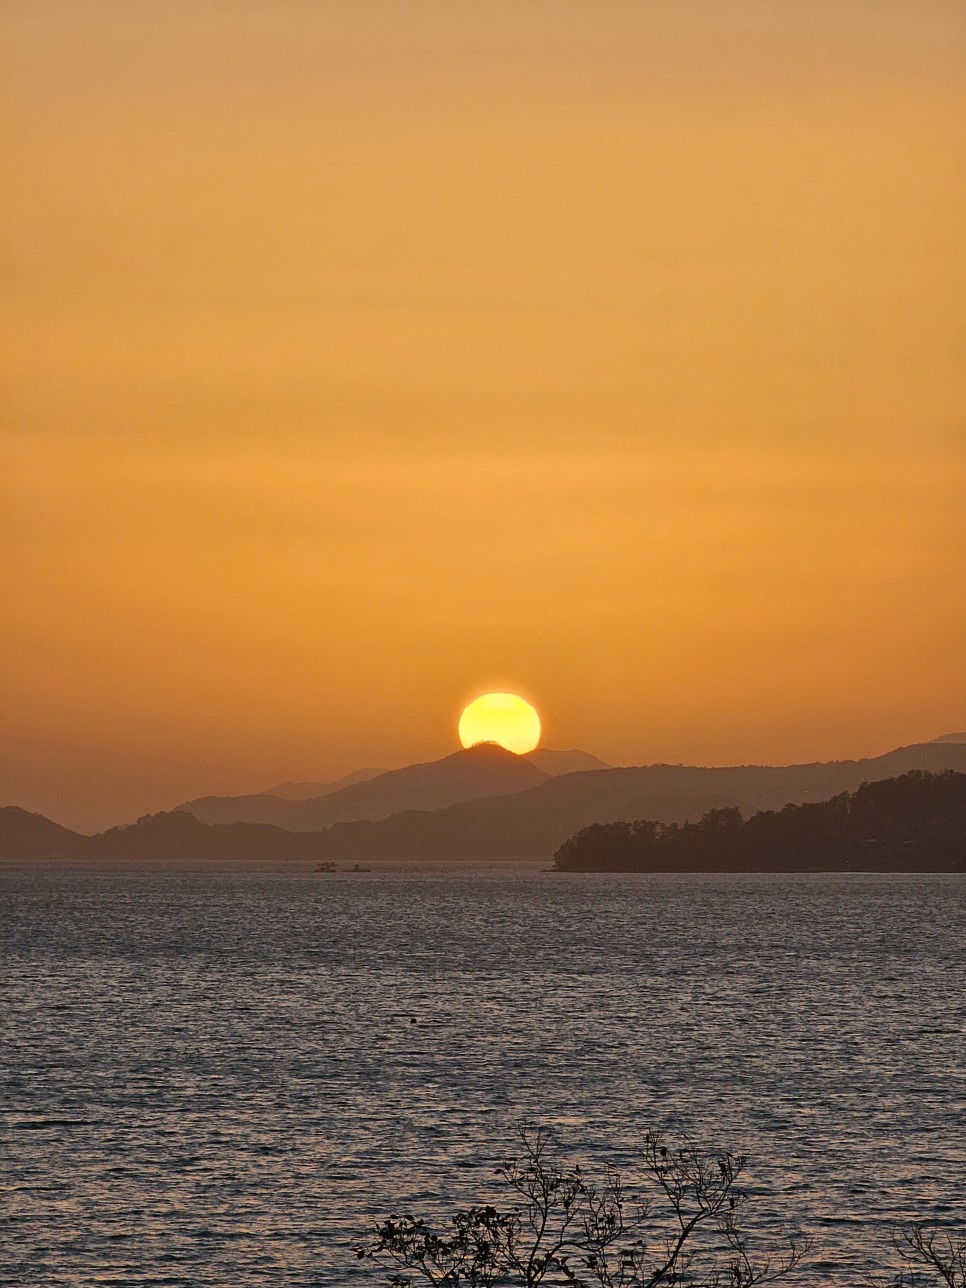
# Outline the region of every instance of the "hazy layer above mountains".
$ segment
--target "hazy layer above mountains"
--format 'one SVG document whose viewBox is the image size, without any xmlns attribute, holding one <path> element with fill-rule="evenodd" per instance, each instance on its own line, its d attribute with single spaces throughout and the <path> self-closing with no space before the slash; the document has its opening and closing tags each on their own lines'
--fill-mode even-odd
<svg viewBox="0 0 966 1288">
<path fill-rule="evenodd" d="M 404 799 L 410 790 L 429 798 L 509 782 L 511 790 L 434 809 L 406 808 L 375 821 L 357 817 L 317 831 L 234 820 L 208 825 L 184 811 L 151 816 L 93 837 L 82 837 L 38 816 L 13 807 L 0 811 L 0 858 L 13 862 L 52 861 L 122 865 L 129 863 L 190 864 L 196 862 L 233 866 L 272 866 L 325 861 L 364 863 L 384 859 L 410 861 L 548 861 L 560 843 L 588 824 L 649 819 L 668 823 L 693 821 L 716 807 L 737 806 L 745 815 L 794 803 L 823 800 L 864 783 L 894 777 L 913 769 L 966 771 L 966 743 L 944 740 L 900 749 L 872 759 L 779 767 L 751 766 L 712 768 L 662 765 L 582 771 L 551 777 L 533 763 L 491 746 L 476 747 L 436 762 L 386 774 L 335 792 L 341 810 L 364 790 L 383 793 L 381 800 Z M 267 796 L 240 799 L 275 803 L 276 808 L 322 807 L 327 798 L 291 803 Z"/>
<path fill-rule="evenodd" d="M 268 795 L 287 800 L 304 800 L 331 794 L 349 786 L 369 780 L 388 772 L 385 768 L 364 768 L 346 775 L 330 783 L 316 782 L 284 782 L 267 789 L 258 795 Z"/>
<path fill-rule="evenodd" d="M 578 772 L 613 768 L 610 764 L 587 752 L 577 749 L 563 751 L 540 747 L 529 753 L 525 758 L 535 764 L 551 777 Z"/>
</svg>

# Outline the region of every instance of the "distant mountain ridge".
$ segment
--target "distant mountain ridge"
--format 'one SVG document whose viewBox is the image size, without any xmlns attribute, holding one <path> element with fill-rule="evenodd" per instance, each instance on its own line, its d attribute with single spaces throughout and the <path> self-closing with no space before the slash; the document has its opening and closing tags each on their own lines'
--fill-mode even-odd
<svg viewBox="0 0 966 1288">
<path fill-rule="evenodd" d="M 855 761 L 826 762 L 789 766 L 747 766 L 712 768 L 664 765 L 591 771 L 559 776 L 514 796 L 462 802 L 433 813 L 410 812 L 374 822 L 358 821 L 335 825 L 327 834 L 327 858 L 338 861 L 367 862 L 381 858 L 407 861 L 461 859 L 476 861 L 549 861 L 556 849 L 578 829 L 594 824 L 646 818 L 668 823 L 695 822 L 710 809 L 737 806 L 743 814 L 824 799 L 858 788 L 863 782 L 895 777 L 912 770 L 966 772 L 966 744 L 932 743 L 897 749 L 882 756 Z"/>
<path fill-rule="evenodd" d="M 405 810 L 436 810 L 461 801 L 491 796 L 503 796 L 534 787 L 547 779 L 549 775 L 526 757 L 518 756 L 494 744 L 481 744 L 433 762 L 422 763 L 387 772 L 318 797 L 289 801 L 267 795 L 199 798 L 176 807 L 207 823 L 265 823 L 300 832 L 319 831 L 341 822 L 363 819 L 374 821 Z"/>
<path fill-rule="evenodd" d="M 340 822 L 364 819 L 374 821 L 408 809 L 436 809 L 465 800 L 508 794 L 533 787 L 548 777 L 579 771 L 611 768 L 597 757 L 578 749 L 563 751 L 541 748 L 520 757 L 494 744 L 481 744 L 437 760 L 394 770 L 361 769 L 332 783 L 283 783 L 262 793 L 237 796 L 205 796 L 175 806 L 207 822 L 262 822 L 296 831 L 318 831 Z"/>
<path fill-rule="evenodd" d="M 966 743 L 936 742 L 903 748 L 871 759 L 788 766 L 746 766 L 715 768 L 661 765 L 591 770 L 549 777 L 535 765 L 494 748 L 475 748 L 455 756 L 458 773 L 485 763 L 497 775 L 506 761 L 538 779 L 536 785 L 522 790 L 516 769 L 510 794 L 466 800 L 438 810 L 403 810 L 383 819 L 340 822 L 323 831 L 308 832 L 255 823 L 206 824 L 184 811 L 146 816 L 135 823 L 88 838 L 15 806 L 0 809 L 0 859 L 12 863 L 207 865 L 276 868 L 336 861 L 363 863 L 384 859 L 422 861 L 547 861 L 564 841 L 584 826 L 645 818 L 667 823 L 695 822 L 712 809 L 737 806 L 745 816 L 758 810 L 827 799 L 870 782 L 899 776 L 911 770 L 966 772 Z"/>
<path fill-rule="evenodd" d="M 41 815 L 33 813 L 16 806 L 0 807 L 0 860 L 30 860 L 55 856 L 66 856 L 76 852 L 77 848 L 86 838 L 81 834 L 64 827 Z"/>
<path fill-rule="evenodd" d="M 322 833 L 296 833 L 260 824 L 209 825 L 184 812 L 174 811 L 143 816 L 136 823 L 115 827 L 91 837 L 65 829 L 49 820 L 14 807 L 0 808 L 0 859 L 9 864 L 111 867 L 190 867 L 195 866 L 228 868 L 305 866 L 324 858 Z"/>
<path fill-rule="evenodd" d="M 172 811 L 143 817 L 134 824 L 115 828 L 81 841 L 74 852 L 78 858 L 97 865 L 154 864 L 159 866 L 212 865 L 236 868 L 271 866 L 305 866 L 324 858 L 321 834 L 293 832 L 263 824 L 205 824 L 186 812 Z"/>
</svg>

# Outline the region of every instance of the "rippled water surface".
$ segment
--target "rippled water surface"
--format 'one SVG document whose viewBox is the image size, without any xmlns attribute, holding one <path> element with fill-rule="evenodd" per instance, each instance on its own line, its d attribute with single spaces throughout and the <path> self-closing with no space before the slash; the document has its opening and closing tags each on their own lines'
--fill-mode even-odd
<svg viewBox="0 0 966 1288">
<path fill-rule="evenodd" d="M 749 1154 L 758 1209 L 803 1221 L 816 1246 L 802 1283 L 854 1283 L 860 1269 L 882 1259 L 891 1225 L 912 1216 L 963 1217 L 966 1186 L 966 881 L 957 876 L 565 876 L 532 871 L 440 871 L 302 875 L 3 876 L 4 1196 L 0 1281 L 3 1285 L 361 1285 L 382 1280 L 350 1251 L 371 1220 L 401 1207 L 425 1209 L 440 1199 L 482 1197 L 521 1117 L 554 1124 L 573 1156 L 628 1164 L 645 1128 L 686 1129 L 697 1142 Z"/>
</svg>

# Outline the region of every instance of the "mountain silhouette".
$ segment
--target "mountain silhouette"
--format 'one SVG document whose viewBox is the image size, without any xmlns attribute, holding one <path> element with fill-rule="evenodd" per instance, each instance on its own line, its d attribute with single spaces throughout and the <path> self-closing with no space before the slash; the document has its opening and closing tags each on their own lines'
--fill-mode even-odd
<svg viewBox="0 0 966 1288">
<path fill-rule="evenodd" d="M 296 830 L 296 813 L 278 808 L 265 797 L 304 802 L 335 795 L 346 788 L 377 779 L 389 778 L 371 794 L 353 793 L 325 811 L 305 810 L 306 822 L 299 818 L 297 830 L 329 826 L 334 822 L 361 818 L 376 819 L 407 808 L 440 808 L 455 802 L 448 791 L 452 784 L 459 792 L 457 800 L 507 793 L 517 789 L 514 779 L 509 784 L 491 773 L 458 779 L 453 773 L 454 764 L 464 764 L 464 752 L 458 752 L 439 761 L 392 771 L 370 768 L 360 769 L 332 782 L 284 782 L 256 794 L 241 796 L 207 796 L 176 806 L 206 821 L 267 821 Z M 545 747 L 515 758 L 535 766 L 548 776 L 612 767 L 597 757 L 578 749 L 560 751 Z M 439 772 L 439 784 L 446 787 L 442 795 L 430 799 L 426 789 L 432 791 L 430 770 L 433 765 L 445 767 Z M 481 744 L 470 749 L 472 760 L 479 764 L 479 747 L 503 751 L 494 744 Z M 521 789 L 535 785 L 531 778 Z"/>
<path fill-rule="evenodd" d="M 0 859 L 8 865 L 131 868 L 140 866 L 167 868 L 215 867 L 221 869 L 256 868 L 274 870 L 296 867 L 304 869 L 325 858 L 323 834 L 294 832 L 262 824 L 208 825 L 185 812 L 173 811 L 144 816 L 132 824 L 115 827 L 92 837 L 76 833 L 38 815 L 13 807 L 0 808 Z"/>
<path fill-rule="evenodd" d="M 352 772 L 329 783 L 318 781 L 286 781 L 263 790 L 259 795 L 269 795 L 289 800 L 304 800 L 331 794 L 353 784 L 363 782 L 388 773 L 388 769 L 367 767 Z M 562 751 L 542 747 L 525 754 L 524 758 L 551 776 L 591 769 L 612 768 L 610 764 L 591 754 L 578 749 Z"/>
<path fill-rule="evenodd" d="M 342 821 L 382 819 L 406 809 L 436 810 L 458 802 L 492 796 L 502 796 L 531 788 L 547 780 L 548 774 L 531 761 L 493 744 L 480 744 L 438 760 L 386 772 L 362 782 L 357 782 L 324 795 L 302 800 L 284 800 L 268 794 L 231 797 L 208 796 L 188 802 L 176 807 L 208 823 L 250 822 L 265 823 L 297 831 L 319 831 Z"/>
<path fill-rule="evenodd" d="M 43 816 L 15 806 L 0 807 L 0 860 L 31 860 L 75 854 L 80 846 L 87 838 L 80 834 L 62 826 Z"/>
<path fill-rule="evenodd" d="M 114 828 L 92 837 L 83 838 L 73 852 L 77 860 L 95 865 L 124 866 L 143 864 L 158 866 L 280 867 L 308 865 L 323 858 L 321 834 L 294 832 L 264 824 L 206 824 L 182 810 L 143 816 L 134 824 Z"/>
<path fill-rule="evenodd" d="M 711 809 L 737 806 L 743 814 L 824 799 L 858 788 L 862 783 L 895 777 L 914 769 L 937 772 L 948 769 L 966 772 L 966 744 L 934 743 L 910 746 L 870 759 L 785 766 L 744 766 L 715 768 L 663 765 L 582 772 L 554 777 L 530 790 L 509 796 L 462 802 L 432 813 L 412 811 L 377 821 L 344 822 L 326 833 L 326 859 L 359 862 L 383 858 L 409 861 L 455 859 L 486 861 L 549 860 L 557 848 L 576 831 L 593 823 L 609 823 L 645 818 L 668 823 L 695 822 Z"/>
<path fill-rule="evenodd" d="M 15 806 L 0 809 L 0 858 L 6 862 L 120 866 L 137 865 L 287 868 L 337 861 L 362 862 L 385 859 L 410 861 L 549 861 L 555 850 L 577 831 L 592 824 L 650 819 L 665 823 L 697 822 L 711 810 L 738 807 L 743 814 L 824 800 L 868 783 L 897 777 L 913 770 L 966 772 L 966 743 L 944 741 L 907 747 L 871 759 L 786 766 L 746 766 L 715 768 L 664 765 L 590 770 L 550 777 L 526 759 L 491 746 L 477 747 L 428 765 L 419 765 L 380 776 L 409 791 L 422 780 L 427 794 L 444 791 L 437 774 L 448 775 L 447 790 L 462 791 L 488 773 L 491 785 L 508 772 L 515 789 L 506 794 L 467 800 L 436 810 L 404 810 L 380 819 L 336 822 L 326 830 L 312 831 L 260 823 L 205 823 L 184 810 L 152 815 L 88 838 Z M 375 778 L 333 794 L 333 799 L 379 783 Z M 290 807 L 319 806 L 322 801 L 290 802 L 256 796 Z M 523 774 L 538 785 L 520 789 Z"/>
</svg>

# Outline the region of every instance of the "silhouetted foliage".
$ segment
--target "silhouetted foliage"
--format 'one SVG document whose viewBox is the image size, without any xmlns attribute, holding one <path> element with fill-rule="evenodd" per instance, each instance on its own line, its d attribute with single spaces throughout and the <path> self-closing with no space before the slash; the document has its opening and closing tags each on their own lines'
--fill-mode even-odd
<svg viewBox="0 0 966 1288">
<path fill-rule="evenodd" d="M 742 1222 L 749 1195 L 738 1184 L 746 1159 L 727 1153 L 704 1157 L 690 1144 L 671 1150 L 649 1133 L 643 1142 L 641 1191 L 629 1189 L 618 1171 L 609 1169 L 595 1182 L 577 1166 L 561 1167 L 549 1157 L 550 1132 L 542 1128 L 521 1128 L 522 1156 L 508 1159 L 496 1173 L 510 1197 L 508 1206 L 480 1205 L 457 1211 L 443 1233 L 414 1215 L 390 1216 L 356 1254 L 388 1266 L 387 1282 L 397 1288 L 418 1283 L 486 1288 L 496 1285 L 574 1285 L 589 1288 L 655 1288 L 669 1286 L 749 1288 L 785 1277 L 799 1262 L 810 1245 L 807 1239 L 790 1235 L 779 1253 L 756 1254 Z"/>
<path fill-rule="evenodd" d="M 853 793 L 842 793 L 824 802 L 785 806 L 781 811 L 761 811 L 744 821 L 736 808 L 712 809 L 696 823 L 664 824 L 646 820 L 590 825 L 569 838 L 554 854 L 557 870 L 678 871 L 885 870 L 966 871 L 966 774 L 949 771 L 937 775 L 913 770 L 901 777 L 864 784 Z"/>
</svg>

